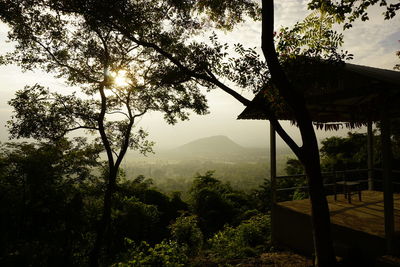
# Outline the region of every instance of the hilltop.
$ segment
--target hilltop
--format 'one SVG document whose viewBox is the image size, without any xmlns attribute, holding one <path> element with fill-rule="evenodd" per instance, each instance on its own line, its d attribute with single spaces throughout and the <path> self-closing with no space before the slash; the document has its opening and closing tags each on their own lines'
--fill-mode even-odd
<svg viewBox="0 0 400 267">
<path fill-rule="evenodd" d="M 183 155 L 194 156 L 198 155 L 201 156 L 206 156 L 208 155 L 213 156 L 217 155 L 238 154 L 245 153 L 246 149 L 236 143 L 226 136 L 218 135 L 220 136 L 214 136 L 198 139 L 185 144 L 174 149 L 169 152 L 173 153 L 185 156 Z"/>
<path fill-rule="evenodd" d="M 262 160 L 267 160 L 269 157 L 269 148 L 263 147 L 244 147 L 235 142 L 228 137 L 223 135 L 217 135 L 208 137 L 200 138 L 179 146 L 175 148 L 166 150 L 156 150 L 155 154 L 144 157 L 136 152 L 132 151 L 131 150 L 129 158 L 134 159 L 142 158 L 145 161 L 152 161 L 156 160 L 169 161 L 171 160 L 176 161 L 199 160 L 203 161 L 236 162 L 252 162 Z M 290 149 L 278 147 L 277 152 L 278 156 L 286 156 L 291 154 Z"/>
<path fill-rule="evenodd" d="M 226 136 L 220 135 L 197 139 L 173 149 L 159 153 L 159 156 L 164 158 L 179 159 L 196 159 L 211 160 L 234 161 L 252 158 L 266 157 L 266 149 L 256 148 L 246 148 L 236 143 Z"/>
</svg>

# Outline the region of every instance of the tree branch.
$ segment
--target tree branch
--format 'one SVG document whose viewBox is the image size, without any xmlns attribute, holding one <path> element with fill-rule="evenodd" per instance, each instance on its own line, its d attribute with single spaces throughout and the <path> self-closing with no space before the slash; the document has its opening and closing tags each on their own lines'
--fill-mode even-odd
<svg viewBox="0 0 400 267">
<path fill-rule="evenodd" d="M 295 90 L 287 77 L 278 59 L 274 43 L 274 11 L 273 0 L 262 0 L 262 35 L 261 39 L 262 45 L 262 50 L 268 66 L 271 76 L 272 83 L 278 88 L 279 93 L 288 104 L 300 130 L 303 145 L 300 148 L 300 154 L 307 153 L 307 149 L 311 147 L 318 149 L 318 145 L 310 116 L 305 103 L 304 95 Z M 303 156 L 298 159 L 303 159 Z"/>
<path fill-rule="evenodd" d="M 126 153 L 129 146 L 131 132 L 134 124 L 135 120 L 136 117 L 132 115 L 132 111 L 130 105 L 129 106 L 130 101 L 131 91 L 129 91 L 127 97 L 126 106 L 130 118 L 129 123 L 125 131 L 124 139 L 121 146 L 121 149 L 117 158 L 115 166 L 118 168 L 122 161 Z"/>
<path fill-rule="evenodd" d="M 295 142 L 287 133 L 283 128 L 280 123 L 276 118 L 274 115 L 270 115 L 269 118 L 270 123 L 271 123 L 275 130 L 278 134 L 283 140 L 290 148 L 299 159 L 301 156 L 301 149 Z"/>
<path fill-rule="evenodd" d="M 98 128 L 89 126 L 78 126 L 76 127 L 64 130 L 62 134 L 61 135 L 56 137 L 56 139 L 63 137 L 69 132 L 71 132 L 79 129 L 83 129 L 98 130 Z"/>
<path fill-rule="evenodd" d="M 106 111 L 106 97 L 104 91 L 104 82 L 100 84 L 99 89 L 100 94 L 101 98 L 101 110 L 98 119 L 99 132 L 106 151 L 109 163 L 110 169 L 110 170 L 114 168 L 114 158 L 113 158 L 111 145 L 109 141 L 105 130 L 104 123 L 104 119 Z"/>
<path fill-rule="evenodd" d="M 87 79 L 88 81 L 96 83 L 100 83 L 101 82 L 97 80 L 82 73 L 82 71 L 62 62 L 58 60 L 58 58 L 52 53 L 48 47 L 44 45 L 39 41 L 35 38 L 33 38 L 33 41 L 40 45 L 49 55 L 55 62 L 57 64 L 62 67 L 68 68 L 74 72 L 78 73 Z"/>
<path fill-rule="evenodd" d="M 96 127 L 86 126 L 79 126 L 65 130 L 65 133 L 73 131 L 80 129 L 85 129 L 94 130 L 98 130 L 100 129 Z"/>
<path fill-rule="evenodd" d="M 275 49 L 274 40 L 274 11 L 273 0 L 262 0 L 262 26 L 261 47 L 271 75 L 271 79 L 274 85 L 278 88 L 279 92 L 292 109 L 292 111 L 297 121 L 305 119 L 301 116 L 308 113 L 305 107 L 304 100 L 304 96 L 295 90 L 293 90 L 285 73 L 282 68 L 278 59 L 277 53 Z M 297 111 L 301 110 L 301 112 Z"/>
<path fill-rule="evenodd" d="M 184 65 L 170 53 L 164 50 L 156 44 L 144 41 L 138 39 L 134 36 L 128 31 L 119 26 L 114 24 L 113 26 L 123 34 L 129 39 L 139 45 L 146 47 L 151 48 L 168 59 L 174 64 L 182 71 L 186 74 L 192 77 L 206 81 L 211 83 L 215 85 L 232 96 L 244 105 L 247 106 L 249 105 L 251 101 L 247 99 L 232 89 L 221 82 L 213 75 L 211 77 L 206 75 L 195 72 Z"/>
<path fill-rule="evenodd" d="M 127 115 L 125 112 L 119 111 L 114 111 L 112 112 L 106 112 L 107 115 L 116 114 L 121 114 L 125 116 L 129 119 L 128 113 Z"/>
<path fill-rule="evenodd" d="M 132 118 L 135 119 L 138 117 L 140 117 L 144 115 L 147 111 L 148 110 L 147 107 L 144 111 L 138 114 L 133 115 Z"/>
</svg>

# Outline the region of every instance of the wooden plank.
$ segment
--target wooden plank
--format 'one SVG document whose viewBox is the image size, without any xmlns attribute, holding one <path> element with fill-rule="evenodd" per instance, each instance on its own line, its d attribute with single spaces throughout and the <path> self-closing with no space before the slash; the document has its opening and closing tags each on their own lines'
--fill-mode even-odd
<svg viewBox="0 0 400 267">
<path fill-rule="evenodd" d="M 342 194 L 338 202 L 334 202 L 332 196 L 328 197 L 329 205 L 334 211 L 331 215 L 331 226 L 336 256 L 346 257 L 355 252 L 364 262 L 358 262 L 358 266 L 370 266 L 369 263 L 374 262 L 375 258 L 386 254 L 383 221 L 383 194 L 379 191 L 377 196 L 381 203 L 380 212 L 376 212 L 374 203 L 376 199 L 372 198 L 370 192 L 365 192 L 368 203 L 356 201 L 352 204 L 347 203 Z M 297 201 L 281 202 L 276 205 L 276 218 L 279 222 L 276 228 L 276 235 L 277 244 L 285 246 L 297 251 L 310 255 L 314 252 L 313 245 L 310 215 L 304 212 L 304 208 L 309 208 L 309 201 L 303 200 Z M 381 234 L 379 235 L 368 233 L 368 229 L 375 230 L 377 226 L 381 228 Z M 358 210 L 359 206 L 367 204 L 367 207 L 363 207 L 364 211 L 354 212 L 354 209 Z M 372 214 L 368 211 L 371 207 L 373 212 Z M 361 229 L 353 226 L 364 226 Z M 376 196 L 372 191 L 372 197 Z M 300 212 L 296 209 L 300 207 Z M 294 206 L 297 206 L 295 211 Z"/>
<path fill-rule="evenodd" d="M 362 201 L 360 201 L 356 198 L 350 203 L 345 199 L 343 194 L 338 194 L 338 198 L 336 202 L 333 195 L 327 196 L 331 217 L 331 223 L 358 231 L 364 232 L 368 234 L 385 238 L 384 215 L 384 199 L 383 192 L 375 191 L 362 191 Z M 308 199 L 300 200 L 281 202 L 276 204 L 303 214 L 311 215 L 310 203 Z M 396 232 L 400 233 L 400 194 L 393 194 L 394 204 L 394 223 Z"/>
</svg>

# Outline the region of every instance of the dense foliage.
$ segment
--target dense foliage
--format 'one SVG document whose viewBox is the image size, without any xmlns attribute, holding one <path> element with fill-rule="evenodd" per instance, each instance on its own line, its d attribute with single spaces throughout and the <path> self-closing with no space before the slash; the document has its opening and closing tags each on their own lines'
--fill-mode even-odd
<svg viewBox="0 0 400 267">
<path fill-rule="evenodd" d="M 187 248 L 187 254 L 193 256 L 197 255 L 202 248 L 203 242 L 203 234 L 198 225 L 198 220 L 196 215 L 186 216 L 184 215 L 178 218 L 177 218 L 175 222 L 170 225 L 172 239 L 176 241 L 180 245 Z"/>
<path fill-rule="evenodd" d="M 227 226 L 208 240 L 210 247 L 209 252 L 213 258 L 220 260 L 233 259 L 237 259 L 256 256 L 264 251 L 268 251 L 271 245 L 269 237 L 270 237 L 270 221 L 268 215 L 257 215 L 246 220 L 236 227 Z"/>
<path fill-rule="evenodd" d="M 130 245 L 129 251 L 124 255 L 125 260 L 114 264 L 111 266 L 117 267 L 121 267 L 128 266 L 132 267 L 149 266 L 181 267 L 187 266 L 188 262 L 188 258 L 184 251 L 184 248 L 179 245 L 176 241 L 162 241 L 161 243 L 157 244 L 152 247 L 147 242 L 143 241 L 138 245 L 137 245 L 129 239 L 125 241 Z"/>
<path fill-rule="evenodd" d="M 242 191 L 216 178 L 213 172 L 200 173 L 192 179 L 188 202 L 183 201 L 178 192 L 163 193 L 154 186 L 152 180 L 141 175 L 133 179 L 120 171 L 112 213 L 112 239 L 108 240 L 110 253 L 102 255 L 102 262 L 116 266 L 186 266 L 191 265 L 200 266 L 205 262 L 224 263 L 258 255 L 270 249 L 270 223 L 268 214 L 270 210 L 271 188 L 268 180 L 256 190 Z M 86 144 L 84 139 L 79 138 L 71 141 L 64 139 L 54 143 L 3 143 L 0 158 L 0 209 L 1 213 L 0 226 L 2 233 L 0 241 L 0 265 L 5 266 L 19 266 L 23 265 L 40 266 L 88 266 L 88 255 L 94 243 L 96 220 L 101 214 L 101 196 L 104 190 L 103 180 L 106 169 L 98 157 L 101 147 Z M 322 142 L 322 164 L 326 170 L 350 167 L 364 168 L 366 159 L 366 135 L 349 133 L 348 137 L 330 137 Z M 277 184 L 280 188 L 304 186 L 304 178 L 294 179 L 284 179 Z M 304 198 L 303 191 L 293 190 L 279 193 L 278 199 L 283 200 Z M 288 160 L 286 170 L 288 176 L 302 173 L 301 164 L 295 160 Z M 375 138 L 375 149 L 378 155 L 374 161 L 379 168 L 379 138 Z M 394 150 L 397 159 L 397 142 Z"/>
<path fill-rule="evenodd" d="M 14 108 L 14 117 L 8 124 L 11 136 L 15 138 L 30 138 L 53 141 L 63 137 L 70 131 L 83 130 L 90 134 L 96 134 L 95 144 L 101 144 L 107 156 L 107 165 L 102 216 L 98 219 L 96 239 L 91 255 L 91 266 L 98 266 L 100 254 L 109 253 L 110 237 L 112 229 L 112 207 L 117 185 L 116 181 L 121 163 L 128 149 L 134 149 L 144 154 L 152 151 L 153 142 L 147 140 L 147 132 L 137 128 L 137 120 L 149 111 L 163 111 L 166 121 L 171 124 L 188 118 L 190 110 L 198 114 L 205 114 L 207 110 L 206 99 L 200 90 L 199 83 L 177 74 L 176 69 L 170 68 L 168 59 L 159 57 L 158 53 L 136 43 L 122 35 L 119 31 L 111 29 L 89 14 L 92 9 L 86 7 L 90 2 L 44 1 L 0 1 L 0 20 L 9 25 L 8 40 L 15 42 L 14 50 L 1 57 L 1 63 L 16 64 L 24 70 L 41 69 L 63 80 L 69 86 L 77 86 L 80 92 L 67 95 L 52 91 L 38 84 L 28 86 L 17 92 L 16 97 L 8 103 Z M 174 3 L 153 2 L 162 5 L 156 7 L 145 1 L 133 7 L 140 9 L 141 16 L 148 12 L 152 13 L 152 24 L 144 17 L 135 16 L 137 25 L 129 27 L 145 29 L 147 38 L 165 28 L 171 36 L 178 36 L 182 34 L 177 24 L 186 23 L 185 19 L 181 20 L 179 15 L 190 18 Z M 110 6 L 123 4 L 120 2 L 101 7 L 103 14 L 111 10 Z M 171 12 L 171 16 L 164 16 L 164 11 L 170 8 Z M 240 12 L 232 19 L 241 21 Z M 164 23 L 169 23 L 174 26 L 166 28 Z"/>
<path fill-rule="evenodd" d="M 102 208 L 101 197 L 105 189 L 102 181 L 107 170 L 99 159 L 100 147 L 89 145 L 82 138 L 71 141 L 62 139 L 57 142 L 48 144 L 16 143 L 3 144 L 0 159 L 0 188 L 1 198 L 0 207 L 1 213 L 0 226 L 2 233 L 0 241 L 0 265 L 5 266 L 84 266 L 88 264 L 88 256 L 95 240 L 97 218 L 101 216 Z M 112 211 L 112 221 L 111 238 L 107 240 L 109 252 L 101 255 L 102 263 L 111 264 L 137 266 L 141 264 L 162 264 L 158 266 L 185 266 L 189 259 L 199 254 L 208 244 L 206 238 L 212 238 L 220 230 L 231 227 L 244 227 L 251 221 L 245 221 L 257 213 L 257 198 L 242 191 L 237 190 L 213 177 L 212 171 L 195 177 L 190 192 L 191 199 L 188 204 L 181 199 L 179 193 L 164 194 L 154 187 L 151 180 L 141 176 L 129 179 L 120 171 Z M 268 234 L 257 237 L 268 243 Z M 269 221 L 265 221 L 266 228 Z"/>
<path fill-rule="evenodd" d="M 3 144 L 0 156 L 0 193 L 1 197 L 0 206 L 1 213 L 0 226 L 2 234 L 0 241 L 0 266 L 38 266 L 61 265 L 66 266 L 75 265 L 85 260 L 92 236 L 90 230 L 93 217 L 88 205 L 84 205 L 90 192 L 83 191 L 95 178 L 91 175 L 91 167 L 97 166 L 98 149 L 94 147 L 85 145 L 81 139 L 74 143 L 62 140 L 55 144 L 40 144 L 36 145 L 24 143 L 14 144 Z"/>
</svg>

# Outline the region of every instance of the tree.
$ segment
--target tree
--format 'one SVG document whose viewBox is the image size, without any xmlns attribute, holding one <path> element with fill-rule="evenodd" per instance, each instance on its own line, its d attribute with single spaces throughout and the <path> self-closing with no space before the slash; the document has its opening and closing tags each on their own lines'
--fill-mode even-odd
<svg viewBox="0 0 400 267">
<path fill-rule="evenodd" d="M 367 169 L 367 155 L 366 134 L 352 133 L 349 132 L 347 137 L 333 137 L 327 138 L 322 141 L 322 145 L 320 150 L 322 158 L 323 166 L 326 169 L 330 171 L 336 170 Z M 375 157 L 376 159 L 379 157 Z"/>
<path fill-rule="evenodd" d="M 27 138 L 32 137 L 39 140 L 58 140 L 71 131 L 82 129 L 92 134 L 98 133 L 96 142 L 101 144 L 107 156 L 103 212 L 98 225 L 97 236 L 91 255 L 91 265 L 97 265 L 101 251 L 109 236 L 112 200 L 120 165 L 128 149 L 132 148 L 144 153 L 150 152 L 152 143 L 146 140 L 147 133 L 140 128 L 133 133 L 136 120 L 148 111 L 163 111 L 168 122 L 173 123 L 180 119 L 188 119 L 187 109 L 203 115 L 207 108 L 205 97 L 201 94 L 196 82 L 177 75 L 176 71 L 168 66 L 168 61 L 157 53 L 146 47 L 137 45 L 119 33 L 106 27 L 93 18 L 81 16 L 77 13 L 63 13 L 52 7 L 52 3 L 45 1 L 32 2 L 28 1 L 0 1 L 0 19 L 10 25 L 9 39 L 16 42 L 15 50 L 2 58 L 2 63 L 16 63 L 25 70 L 41 69 L 53 73 L 55 77 L 64 79 L 67 85 L 80 87 L 82 93 L 67 95 L 57 92 L 53 92 L 38 84 L 26 87 L 17 93 L 16 97 L 10 103 L 14 108 L 13 120 L 9 122 L 10 135 L 15 138 Z M 147 18 L 141 18 L 140 24 L 147 24 Z M 152 25 L 154 31 L 162 25 Z"/>
<path fill-rule="evenodd" d="M 319 160 L 318 147 L 312 123 L 304 103 L 304 97 L 297 91 L 293 87 L 282 68 L 274 47 L 273 10 L 273 1 L 262 1 L 262 48 L 269 69 L 265 72 L 265 64 L 252 49 L 245 49 L 238 45 L 236 50 L 242 57 L 241 61 L 232 59 L 228 65 L 220 63 L 226 54 L 224 50 L 225 46 L 218 43 L 215 38 L 211 38 L 212 46 L 194 42 L 187 44 L 187 37 L 199 31 L 208 25 L 203 19 L 205 15 L 200 15 L 199 19 L 189 16 L 193 14 L 208 14 L 209 21 L 219 28 L 230 29 L 236 23 L 242 21 L 245 14 L 257 19 L 261 11 L 256 3 L 248 0 L 224 1 L 168 1 L 164 2 L 154 1 L 96 1 L 92 2 L 60 1 L 36 1 L 36 6 L 46 9 L 50 8 L 62 14 L 80 14 L 91 28 L 105 28 L 121 33 L 124 37 L 144 49 L 148 49 L 155 52 L 169 63 L 163 66 L 184 80 L 194 80 L 210 88 L 218 87 L 230 94 L 246 106 L 251 102 L 220 81 L 217 77 L 229 77 L 239 85 L 248 85 L 254 83 L 254 87 L 258 90 L 264 86 L 270 76 L 274 86 L 293 112 L 302 136 L 303 146 L 299 147 L 287 134 L 273 115 L 272 102 L 266 105 L 271 115 L 270 122 L 278 133 L 300 159 L 304 165 L 309 178 L 310 193 L 312 202 L 312 213 L 316 254 L 321 266 L 334 262 L 334 258 L 329 228 L 329 213 L 327 203 L 323 191 Z M 241 71 L 240 76 L 229 70 Z"/>
<path fill-rule="evenodd" d="M 213 234 L 222 229 L 225 224 L 238 224 L 241 220 L 245 219 L 246 211 L 249 210 L 250 204 L 245 194 L 239 191 L 234 191 L 230 185 L 219 180 L 213 177 L 213 171 L 209 171 L 202 175 L 197 175 L 194 180 L 190 192 L 190 200 L 193 213 L 199 217 L 199 226 L 206 237 L 209 237 Z"/>
<path fill-rule="evenodd" d="M 304 165 L 308 178 L 312 208 L 313 233 L 317 258 L 319 266 L 329 266 L 334 264 L 335 260 L 330 232 L 330 222 L 328 206 L 324 193 L 320 168 L 318 145 L 310 116 L 305 105 L 304 96 L 294 89 L 280 63 L 274 46 L 273 11 L 273 1 L 262 1 L 262 47 L 272 82 L 274 86 L 293 112 L 301 133 L 303 145 L 299 147 L 283 129 L 271 110 L 272 103 L 267 104 L 266 108 L 270 109 L 270 122 L 284 141 L 288 144 Z M 216 64 L 221 56 L 205 57 L 209 61 L 202 60 L 203 64 L 193 61 L 182 60 L 198 54 L 197 46 L 191 47 L 190 54 L 178 54 L 170 50 L 168 46 L 160 46 L 157 42 L 151 43 L 136 37 L 129 26 L 118 20 L 112 20 L 108 17 L 102 21 L 111 27 L 117 29 L 127 37 L 138 44 L 153 48 L 168 59 L 179 68 L 182 73 L 206 81 L 213 86 L 217 86 L 234 97 L 242 103 L 248 105 L 249 101 L 218 80 L 215 75 L 229 76 L 231 71 L 224 72 L 220 70 L 221 64 Z M 239 46 L 235 50 L 243 56 L 243 60 L 236 61 L 232 59 L 230 67 L 239 70 L 247 69 L 242 66 L 250 67 L 240 75 L 234 75 L 230 77 L 240 85 L 256 82 L 256 87 L 264 86 L 268 77 L 268 72 L 263 71 L 263 64 L 253 50 L 246 50 Z M 223 15 L 230 14 L 231 9 L 226 9 L 227 2 L 214 2 L 210 1 L 206 7 L 207 12 Z M 220 52 L 223 47 L 213 40 L 215 47 L 214 51 Z M 233 5 L 242 6 L 236 1 L 231 1 Z M 224 25 L 216 21 L 218 26 L 223 27 Z M 199 64 L 202 68 L 196 68 Z"/>
<path fill-rule="evenodd" d="M 316 10 L 309 15 L 302 21 L 296 23 L 292 28 L 284 27 L 277 34 L 277 40 L 276 45 L 278 54 L 281 61 L 285 64 L 285 62 L 295 58 L 304 57 L 316 59 L 320 59 L 331 62 L 340 62 L 343 60 L 351 60 L 354 56 L 346 51 L 337 51 L 343 44 L 344 35 L 334 30 L 335 17 L 322 10 Z M 294 73 L 290 73 L 291 79 L 293 80 L 292 76 L 297 75 Z M 318 81 L 320 82 L 328 77 L 324 77 Z M 296 61 L 297 65 L 300 62 Z"/>
<path fill-rule="evenodd" d="M 87 247 L 85 238 L 91 231 L 84 205 L 84 195 L 82 189 L 86 184 L 90 184 L 94 178 L 90 170 L 99 165 L 99 147 L 87 144 L 80 137 L 73 141 L 61 139 L 53 143 L 11 143 L 1 144 L 0 157 L 0 211 L 2 215 L 0 219 L 0 226 L 2 234 L 0 240 L 0 265 L 5 266 L 21 266 L 30 265 L 37 266 L 50 265 L 65 266 L 78 265 L 85 260 Z"/>
</svg>

